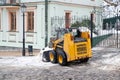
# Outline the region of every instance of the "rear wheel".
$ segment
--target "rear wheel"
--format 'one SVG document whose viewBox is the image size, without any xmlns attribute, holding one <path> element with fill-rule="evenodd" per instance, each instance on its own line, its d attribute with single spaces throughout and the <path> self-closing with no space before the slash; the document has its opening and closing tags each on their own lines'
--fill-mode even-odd
<svg viewBox="0 0 120 80">
<path fill-rule="evenodd" d="M 50 51 L 49 54 L 50 60 L 52 63 L 56 63 L 57 61 L 57 55 L 55 51 Z"/>
<path fill-rule="evenodd" d="M 67 65 L 67 58 L 64 53 L 60 53 L 59 55 L 58 53 L 58 63 L 63 66 Z"/>
</svg>

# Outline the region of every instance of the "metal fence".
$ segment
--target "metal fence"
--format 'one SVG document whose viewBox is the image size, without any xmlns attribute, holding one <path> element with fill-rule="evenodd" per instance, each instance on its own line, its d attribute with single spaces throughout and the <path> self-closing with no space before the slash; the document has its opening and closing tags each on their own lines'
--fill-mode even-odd
<svg viewBox="0 0 120 80">
<path fill-rule="evenodd" d="M 65 17 L 53 16 L 55 17 L 51 17 L 51 34 L 52 36 L 55 35 L 55 30 L 58 28 L 67 28 L 73 26 L 78 27 L 80 26 L 80 24 L 84 19 L 85 21 L 86 20 L 86 21 L 86 22 L 84 21 L 84 23 L 85 23 L 88 21 L 87 20 L 89 20 L 91 19 L 87 16 L 80 17 L 76 16 L 71 17 L 70 19 L 66 19 Z M 87 30 L 90 30 L 88 29 L 87 28 L 90 28 L 90 26 L 86 25 L 88 24 L 83 24 L 86 26 L 86 31 Z M 76 25 L 77 26 L 75 26 L 75 25 Z"/>
<path fill-rule="evenodd" d="M 116 26 L 117 22 L 117 20 L 113 22 L 116 24 L 106 23 L 104 22 L 109 22 L 104 20 L 103 19 L 103 24 L 102 28 L 98 28 L 96 25 L 93 29 L 94 30 L 91 30 L 91 26 L 89 25 L 88 25 L 88 21 L 86 20 L 90 20 L 90 17 L 86 16 L 82 17 L 73 16 L 75 17 L 73 17 L 69 20 L 68 20 L 70 24 L 69 23 L 70 27 L 77 22 L 79 23 L 77 25 L 76 23 L 76 27 L 80 27 L 82 26 L 78 26 L 79 25 L 84 21 L 87 21 L 85 22 L 84 23 L 85 26 L 83 26 L 81 27 L 85 29 L 87 30 L 85 31 L 89 31 L 91 34 L 91 31 L 93 31 L 92 34 L 93 35 L 92 40 L 92 46 L 95 47 L 95 46 L 100 47 L 105 47 L 116 48 L 120 48 L 120 34 L 119 36 L 120 31 L 119 28 L 120 28 L 117 24 Z M 55 29 L 59 27 L 61 28 L 65 28 L 66 26 L 66 21 L 65 17 L 60 17 L 54 16 L 56 17 L 52 17 L 51 20 L 51 29 L 52 27 L 51 35 L 55 35 Z M 104 25 L 107 24 L 107 26 Z M 85 24 L 86 22 L 87 24 Z M 114 26 L 116 27 L 113 27 Z"/>
<path fill-rule="evenodd" d="M 120 48 L 120 16 L 115 16 L 117 17 L 114 17 L 103 19 L 103 29 L 102 30 L 104 34 L 105 32 L 103 31 L 109 32 L 107 33 L 112 34 L 105 37 L 107 37 L 107 38 L 100 42 L 97 46 L 108 47 L 116 48 Z M 96 37 L 96 39 L 97 39 L 97 38 Z M 98 37 L 98 39 L 99 39 L 99 38 Z"/>
</svg>

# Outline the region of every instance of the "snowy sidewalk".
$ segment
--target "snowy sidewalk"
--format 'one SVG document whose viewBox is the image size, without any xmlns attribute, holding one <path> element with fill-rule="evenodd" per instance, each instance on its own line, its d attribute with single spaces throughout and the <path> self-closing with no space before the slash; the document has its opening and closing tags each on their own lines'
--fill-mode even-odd
<svg viewBox="0 0 120 80">
<path fill-rule="evenodd" d="M 22 50 L 20 51 L 0 51 L 0 56 L 22 56 Z M 33 53 L 34 56 L 38 55 L 40 51 L 41 50 L 34 50 Z M 29 54 L 27 50 L 26 51 L 26 56 L 29 56 Z"/>
<path fill-rule="evenodd" d="M 38 56 L 29 56 L 25 57 L 0 57 L 0 66 L 5 66 L 18 67 L 40 67 L 42 68 L 45 67 L 43 68 L 53 66 L 54 64 L 43 62 L 41 58 L 38 58 Z"/>
<path fill-rule="evenodd" d="M 23 57 L 22 55 L 21 57 L 19 56 L 14 57 L 16 56 L 5 56 L 7 57 L 3 56 L 0 56 L 0 66 L 9 66 L 24 67 L 48 67 L 56 65 L 59 65 L 57 64 L 53 64 L 49 62 L 42 62 L 42 59 L 41 54 L 37 53 L 36 56 L 27 56 Z M 97 47 L 92 49 L 93 53 L 93 57 L 90 59 L 89 63 L 95 65 L 93 64 L 101 65 L 105 66 L 105 67 L 110 65 L 115 66 L 119 66 L 120 68 L 120 53 L 119 49 L 109 48 L 105 48 Z"/>
</svg>

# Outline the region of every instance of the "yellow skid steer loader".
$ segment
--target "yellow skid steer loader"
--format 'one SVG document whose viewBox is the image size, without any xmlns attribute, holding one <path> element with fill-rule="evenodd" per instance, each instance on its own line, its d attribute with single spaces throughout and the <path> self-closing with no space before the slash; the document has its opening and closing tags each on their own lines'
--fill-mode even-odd
<svg viewBox="0 0 120 80">
<path fill-rule="evenodd" d="M 56 37 L 54 37 L 50 39 L 49 48 L 53 49 L 51 50 L 45 51 L 43 54 L 43 58 L 47 59 L 45 60 L 47 61 L 51 61 L 53 63 L 57 63 L 57 62 L 61 65 L 63 66 L 67 64 L 69 62 L 79 60 L 82 62 L 87 62 L 92 56 L 91 48 L 91 44 L 89 32 L 84 32 L 78 31 L 80 30 L 75 28 L 71 28 L 69 29 L 61 29 L 57 30 L 57 32 Z"/>
</svg>

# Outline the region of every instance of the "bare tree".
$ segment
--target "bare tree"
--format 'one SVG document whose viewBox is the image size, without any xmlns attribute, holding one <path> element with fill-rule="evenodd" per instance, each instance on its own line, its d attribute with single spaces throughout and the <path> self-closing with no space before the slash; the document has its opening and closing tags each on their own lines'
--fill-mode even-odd
<svg viewBox="0 0 120 80">
<path fill-rule="evenodd" d="M 104 0 L 105 2 L 112 6 L 118 6 L 118 4 L 120 1 L 120 0 Z"/>
</svg>

